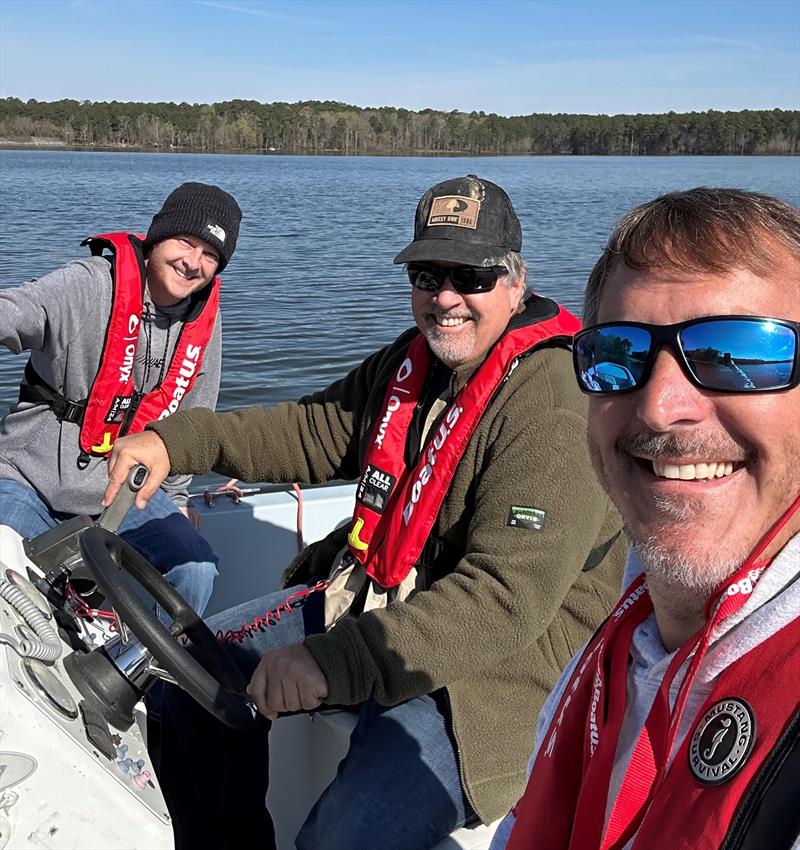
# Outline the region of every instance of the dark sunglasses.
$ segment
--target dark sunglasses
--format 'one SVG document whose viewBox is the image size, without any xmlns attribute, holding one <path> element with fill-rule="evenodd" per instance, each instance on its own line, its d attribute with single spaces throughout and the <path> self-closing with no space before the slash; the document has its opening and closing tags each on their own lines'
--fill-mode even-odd
<svg viewBox="0 0 800 850">
<path fill-rule="evenodd" d="M 789 389 L 800 383 L 800 360 L 798 356 L 800 323 L 772 318 L 748 316 L 712 316 L 669 325 L 657 325 L 633 322 L 602 323 L 585 329 L 575 335 L 573 350 L 574 369 L 581 389 L 589 394 L 614 394 L 639 389 L 648 381 L 657 355 L 663 344 L 671 348 L 691 382 L 704 389 L 730 393 L 766 392 Z"/>
<path fill-rule="evenodd" d="M 505 266 L 499 265 L 485 267 L 475 266 L 461 266 L 450 268 L 444 268 L 432 265 L 413 263 L 409 263 L 407 267 L 407 274 L 412 285 L 422 291 L 435 293 L 439 291 L 444 284 L 445 280 L 449 277 L 454 289 L 462 295 L 475 294 L 491 291 L 495 288 L 498 278 L 508 274 L 508 270 Z"/>
</svg>

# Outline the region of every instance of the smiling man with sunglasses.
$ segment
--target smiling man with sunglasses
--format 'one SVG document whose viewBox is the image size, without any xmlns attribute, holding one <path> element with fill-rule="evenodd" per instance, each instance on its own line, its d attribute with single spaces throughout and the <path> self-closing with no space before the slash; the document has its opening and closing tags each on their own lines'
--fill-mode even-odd
<svg viewBox="0 0 800 850">
<path fill-rule="evenodd" d="M 211 628 L 243 634 L 234 650 L 252 677 L 248 691 L 265 717 L 327 705 L 350 706 L 357 724 L 348 753 L 295 839 L 299 849 L 424 850 L 464 823 L 490 822 L 502 815 L 522 790 L 532 734 L 517 718 L 531 705 L 540 705 L 562 666 L 611 608 L 619 588 L 626 549 L 619 516 L 594 479 L 585 438 L 586 402 L 573 381 L 569 343 L 578 321 L 552 301 L 527 292 L 521 228 L 508 195 L 495 183 L 470 175 L 434 185 L 417 206 L 413 241 L 394 260 L 407 265 L 415 325 L 332 385 L 294 403 L 222 413 L 177 414 L 115 447 L 108 498 L 136 460 L 154 470 L 140 497 L 146 499 L 166 471 L 219 467 L 244 480 L 293 481 L 358 480 L 352 520 L 305 550 L 284 574 L 287 588 L 211 618 Z M 269 847 L 271 825 L 265 809 L 267 743 L 266 724 L 247 736 L 227 729 L 173 687 L 165 689 L 159 774 L 175 825 L 177 847 Z M 265 629 L 244 630 L 241 626 L 311 587 L 305 606 Z"/>
<path fill-rule="evenodd" d="M 450 369 L 482 357 L 507 329 L 513 316 L 525 312 L 525 264 L 520 255 L 522 237 L 519 223 L 506 193 L 496 185 L 470 175 L 434 186 L 423 197 L 417 209 L 414 241 L 395 258 L 395 263 L 404 263 L 412 287 L 412 309 L 415 320 L 435 356 Z M 536 307 L 542 307 L 542 299 L 536 299 Z"/>
<path fill-rule="evenodd" d="M 506 266 L 496 265 L 485 267 L 459 266 L 446 264 L 409 263 L 406 270 L 414 290 L 412 297 L 412 309 L 418 326 L 423 331 L 434 354 L 446 365 L 452 367 L 476 358 L 485 353 L 507 327 L 510 317 L 518 311 L 522 300 L 523 290 L 520 273 L 512 274 Z"/>
<path fill-rule="evenodd" d="M 585 300 L 586 327 L 574 339 L 574 368 L 581 389 L 590 396 L 589 440 L 597 475 L 622 514 L 632 543 L 622 598 L 609 619 L 567 667 L 539 718 L 536 753 L 526 794 L 495 837 L 494 848 L 599 848 L 743 850 L 800 848 L 800 354 L 800 210 L 772 197 L 737 190 L 701 188 L 663 196 L 632 211 L 619 223 L 589 279 Z"/>
</svg>

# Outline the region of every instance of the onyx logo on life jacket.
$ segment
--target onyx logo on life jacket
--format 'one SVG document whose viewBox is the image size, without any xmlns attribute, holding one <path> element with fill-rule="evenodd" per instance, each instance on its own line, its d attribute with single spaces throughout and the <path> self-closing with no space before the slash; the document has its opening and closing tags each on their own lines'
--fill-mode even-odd
<svg viewBox="0 0 800 850">
<path fill-rule="evenodd" d="M 690 770 L 698 781 L 705 785 L 712 786 L 728 781 L 742 768 L 751 752 L 755 741 L 755 717 L 748 703 L 739 698 L 727 698 L 716 703 L 704 713 L 693 732 L 688 753 Z"/>
<path fill-rule="evenodd" d="M 122 340 L 126 343 L 123 353 L 123 361 L 119 368 L 119 383 L 126 384 L 131 378 L 138 337 L 138 328 L 140 321 L 138 315 L 131 313 L 128 319 L 128 334 Z"/>
<path fill-rule="evenodd" d="M 463 411 L 462 407 L 454 405 L 447 413 L 437 432 L 425 452 L 426 462 L 419 473 L 417 479 L 411 487 L 410 498 L 403 510 L 403 523 L 407 526 L 413 514 L 414 508 L 420 497 L 424 488 L 429 482 L 433 476 L 439 452 L 443 447 Z"/>
<path fill-rule="evenodd" d="M 374 442 L 380 448 L 382 448 L 388 426 L 394 412 L 400 408 L 401 401 L 398 394 L 402 394 L 409 395 L 410 391 L 406 388 L 397 385 L 404 383 L 412 375 L 413 365 L 411 359 L 407 357 L 401 364 L 395 377 L 395 384 L 392 388 L 392 393 L 389 399 L 386 407 L 386 411 L 380 424 Z"/>
<path fill-rule="evenodd" d="M 397 480 L 396 476 L 381 470 L 368 463 L 358 485 L 356 496 L 357 501 L 378 513 L 382 514 L 387 505 L 393 489 Z"/>
<path fill-rule="evenodd" d="M 202 346 L 189 344 L 186 349 L 185 355 L 178 374 L 175 379 L 175 387 L 172 394 L 172 398 L 167 407 L 161 413 L 158 418 L 160 420 L 165 418 L 176 411 L 181 401 L 188 389 L 192 378 L 196 370 L 198 361 L 202 350 Z"/>
</svg>

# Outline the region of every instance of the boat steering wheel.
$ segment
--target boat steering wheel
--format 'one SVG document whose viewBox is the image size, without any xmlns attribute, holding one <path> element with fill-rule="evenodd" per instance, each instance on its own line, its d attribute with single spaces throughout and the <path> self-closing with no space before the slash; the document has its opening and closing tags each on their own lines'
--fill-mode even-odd
<svg viewBox="0 0 800 850">
<path fill-rule="evenodd" d="M 96 526 L 86 530 L 80 539 L 80 549 L 85 563 L 94 576 L 98 586 L 126 626 L 181 687 L 212 715 L 230 727 L 241 730 L 252 729 L 258 721 L 258 715 L 250 708 L 245 694 L 246 680 L 203 620 L 153 566 L 127 542 L 107 529 Z M 163 625 L 137 590 L 136 584 L 154 598 L 174 622 L 169 629 Z M 188 636 L 193 646 L 193 652 L 176 639 L 182 635 Z"/>
</svg>

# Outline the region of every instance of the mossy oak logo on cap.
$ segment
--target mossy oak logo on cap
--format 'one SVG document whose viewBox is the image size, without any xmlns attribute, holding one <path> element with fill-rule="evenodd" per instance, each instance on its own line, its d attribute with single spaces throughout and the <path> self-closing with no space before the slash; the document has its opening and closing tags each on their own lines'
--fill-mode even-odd
<svg viewBox="0 0 800 850">
<path fill-rule="evenodd" d="M 428 219 L 427 226 L 444 225 L 454 226 L 472 229 L 476 229 L 481 203 L 476 199 L 460 196 L 441 196 L 433 199 Z"/>
<path fill-rule="evenodd" d="M 705 712 L 696 726 L 692 735 L 688 753 L 690 770 L 702 784 L 712 786 L 726 782 L 740 770 L 751 753 L 755 739 L 755 718 L 749 705 L 743 699 L 729 698 L 718 702 Z"/>
</svg>

